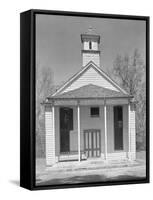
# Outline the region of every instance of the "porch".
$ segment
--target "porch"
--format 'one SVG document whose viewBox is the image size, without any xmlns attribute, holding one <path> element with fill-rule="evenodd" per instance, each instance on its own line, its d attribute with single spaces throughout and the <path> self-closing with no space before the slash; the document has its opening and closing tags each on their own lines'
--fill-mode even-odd
<svg viewBox="0 0 153 200">
<path fill-rule="evenodd" d="M 124 159 L 135 160 L 135 141 L 133 136 L 135 133 L 133 128 L 135 124 L 131 123 L 131 118 L 133 121 L 134 110 L 132 104 L 128 98 L 105 98 L 71 99 L 59 99 L 55 99 L 49 100 L 45 104 L 45 115 L 46 128 L 46 163 L 48 166 L 53 165 L 58 162 L 69 161 L 80 161 L 98 158 L 103 161 L 112 160 L 126 160 Z M 119 119 L 115 122 L 114 107 L 122 108 L 122 119 Z M 114 135 L 115 131 L 115 123 L 116 123 L 118 127 L 117 132 L 123 136 L 119 140 L 119 144 L 115 143 Z M 91 108 L 99 108 L 99 116 L 91 116 Z M 61 110 L 66 110 L 65 113 L 67 114 L 63 114 Z M 115 149 L 115 145 L 120 147 Z M 61 121 L 65 118 L 65 122 Z M 115 140 L 118 141 L 118 138 Z"/>
</svg>

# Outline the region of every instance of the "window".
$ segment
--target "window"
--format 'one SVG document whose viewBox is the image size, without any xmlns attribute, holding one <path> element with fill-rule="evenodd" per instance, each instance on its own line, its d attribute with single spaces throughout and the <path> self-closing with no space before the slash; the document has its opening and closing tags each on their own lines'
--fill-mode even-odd
<svg viewBox="0 0 153 200">
<path fill-rule="evenodd" d="M 93 117 L 99 117 L 99 107 L 91 107 L 90 110 L 90 116 Z"/>
<path fill-rule="evenodd" d="M 89 49 L 92 49 L 92 42 L 90 40 L 89 45 Z"/>
<path fill-rule="evenodd" d="M 115 106 L 114 109 L 114 149 L 117 150 L 123 150 L 123 111 L 121 106 Z"/>
</svg>

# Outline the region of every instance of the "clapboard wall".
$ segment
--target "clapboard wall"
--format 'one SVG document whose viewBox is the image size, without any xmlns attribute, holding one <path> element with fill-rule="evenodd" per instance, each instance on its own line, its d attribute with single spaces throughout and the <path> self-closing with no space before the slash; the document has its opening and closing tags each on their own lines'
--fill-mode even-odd
<svg viewBox="0 0 153 200">
<path fill-rule="evenodd" d="M 55 129 L 53 121 L 54 110 L 53 109 L 51 106 L 46 106 L 45 109 L 45 123 L 46 139 L 46 163 L 49 167 L 49 165 L 53 165 L 55 162 Z"/>
<path fill-rule="evenodd" d="M 130 131 L 130 156 L 131 160 L 135 160 L 136 158 L 136 132 L 135 117 L 135 109 L 134 111 L 133 106 L 130 110 L 130 122 L 129 120 L 130 126 L 129 125 Z"/>
<path fill-rule="evenodd" d="M 99 86 L 109 89 L 116 91 L 120 91 L 108 81 L 95 70 L 95 69 L 91 67 L 83 74 L 74 82 L 64 90 L 60 93 L 62 93 L 74 90 L 81 87 L 89 84 L 93 84 Z"/>
</svg>

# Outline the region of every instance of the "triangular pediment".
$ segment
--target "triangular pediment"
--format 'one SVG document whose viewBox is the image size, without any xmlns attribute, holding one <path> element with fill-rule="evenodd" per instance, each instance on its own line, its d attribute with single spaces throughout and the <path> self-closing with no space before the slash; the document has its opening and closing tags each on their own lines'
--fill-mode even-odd
<svg viewBox="0 0 153 200">
<path fill-rule="evenodd" d="M 94 84 L 96 86 L 101 87 L 114 91 L 118 92 L 122 92 L 125 94 L 127 94 L 124 90 L 117 85 L 109 76 L 98 67 L 91 61 L 80 71 L 75 75 L 60 88 L 57 91 L 53 96 L 54 96 L 72 91 L 82 87 L 90 84 Z"/>
</svg>

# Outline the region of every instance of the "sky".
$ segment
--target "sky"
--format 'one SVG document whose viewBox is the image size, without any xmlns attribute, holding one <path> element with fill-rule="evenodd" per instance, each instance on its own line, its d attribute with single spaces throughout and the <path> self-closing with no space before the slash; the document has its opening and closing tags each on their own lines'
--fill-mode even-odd
<svg viewBox="0 0 153 200">
<path fill-rule="evenodd" d="M 145 47 L 146 36 L 145 21 L 131 20 L 108 19 L 100 18 L 76 17 L 67 16 L 45 15 L 37 14 L 36 19 L 36 67 L 48 67 L 52 69 L 54 76 L 54 83 L 57 85 L 64 82 L 81 69 L 82 65 L 81 49 L 82 49 L 81 39 L 80 35 L 87 32 L 90 26 L 92 26 L 94 33 L 100 35 L 100 42 L 101 60 L 100 64 L 104 71 L 112 67 L 115 59 L 118 54 L 124 55 L 127 54 L 132 55 L 135 48 L 138 48 L 145 63 L 145 59 L 146 45 Z"/>
</svg>

